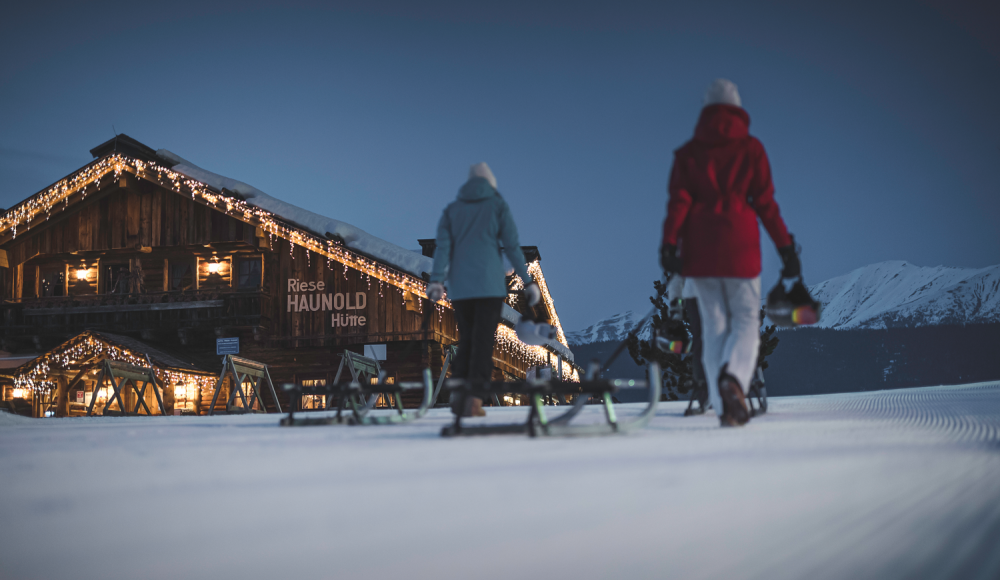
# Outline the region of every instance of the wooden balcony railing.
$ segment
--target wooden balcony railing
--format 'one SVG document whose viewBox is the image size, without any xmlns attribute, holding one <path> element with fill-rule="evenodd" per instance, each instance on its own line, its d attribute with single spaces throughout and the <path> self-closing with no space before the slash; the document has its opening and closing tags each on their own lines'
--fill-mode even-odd
<svg viewBox="0 0 1000 580">
<path fill-rule="evenodd" d="M 31 298 L 7 301 L 0 305 L 0 319 L 4 323 L 0 335 L 23 334 L 35 334 L 39 332 L 71 332 L 78 328 L 100 328 L 110 331 L 134 330 L 156 326 L 167 328 L 201 326 L 266 326 L 267 319 L 262 314 L 271 295 L 263 291 L 197 291 L 193 292 L 157 292 L 137 294 L 109 294 L 61 297 Z"/>
</svg>

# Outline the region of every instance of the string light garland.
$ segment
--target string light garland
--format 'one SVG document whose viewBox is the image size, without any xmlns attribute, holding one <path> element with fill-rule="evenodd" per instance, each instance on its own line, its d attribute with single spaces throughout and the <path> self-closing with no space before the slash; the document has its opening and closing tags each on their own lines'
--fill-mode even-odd
<svg viewBox="0 0 1000 580">
<path fill-rule="evenodd" d="M 58 203 L 63 202 L 62 211 L 68 206 L 70 197 L 76 193 L 85 198 L 91 185 L 96 185 L 93 191 L 99 190 L 101 180 L 110 173 L 117 182 L 123 173 L 129 173 L 210 206 L 234 218 L 257 227 L 267 234 L 269 248 L 274 235 L 289 242 L 289 250 L 294 259 L 294 247 L 298 246 L 342 265 L 345 280 L 348 266 L 365 275 L 370 286 L 370 277 L 386 283 L 426 299 L 426 284 L 423 279 L 383 264 L 349 249 L 340 241 L 317 236 L 287 222 L 278 216 L 235 196 L 215 191 L 206 184 L 153 162 L 145 161 L 115 152 L 94 162 L 9 210 L 0 217 L 0 237 L 10 232 L 15 239 L 19 228 L 30 229 L 31 222 L 43 214 L 47 220 Z M 538 360 L 546 350 L 542 347 L 526 345 L 518 340 L 513 330 L 501 324 L 497 329 L 498 344 L 507 352 L 532 360 Z M 538 284 L 559 342 L 569 347 L 538 260 L 528 266 L 528 272 Z M 44 362 L 20 379 L 33 389 L 51 390 L 52 386 L 40 378 L 48 373 L 38 370 L 44 367 Z M 524 288 L 523 281 L 515 275 L 514 289 Z M 130 356 L 122 350 L 113 352 L 127 362 Z M 441 306 L 451 307 L 446 297 L 437 303 Z M 95 344 L 101 343 L 91 337 Z"/>
<path fill-rule="evenodd" d="M 550 352 L 542 346 L 527 345 L 519 340 L 515 330 L 502 324 L 497 329 L 495 336 L 496 344 L 500 351 L 520 360 L 530 366 L 544 365 L 550 363 Z M 579 373 L 577 367 L 568 361 L 564 361 L 563 371 L 565 379 L 574 382 L 579 382 Z"/>
<path fill-rule="evenodd" d="M 115 344 L 88 331 L 87 331 L 28 363 L 27 368 L 14 376 L 14 387 L 38 393 L 48 393 L 56 388 L 55 382 L 46 379 L 53 369 L 65 370 L 77 365 L 81 365 L 95 358 L 100 360 L 109 359 L 142 367 L 148 364 L 145 356 L 132 350 Z M 216 378 L 212 375 L 185 372 L 157 367 L 154 362 L 154 372 L 161 387 L 173 384 L 194 382 L 202 389 L 214 387 Z"/>
</svg>

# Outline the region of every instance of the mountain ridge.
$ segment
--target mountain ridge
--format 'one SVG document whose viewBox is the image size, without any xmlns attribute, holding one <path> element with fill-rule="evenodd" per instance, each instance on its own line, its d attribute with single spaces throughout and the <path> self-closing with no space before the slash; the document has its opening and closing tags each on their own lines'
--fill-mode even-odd
<svg viewBox="0 0 1000 580">
<path fill-rule="evenodd" d="M 811 286 L 809 291 L 824 305 L 821 320 L 814 328 L 841 329 L 879 329 L 936 325 L 956 325 L 1000 322 L 1000 264 L 983 268 L 919 267 L 904 261 L 886 261 L 868 265 Z M 607 341 L 620 341 L 635 327 L 638 317 L 630 310 L 601 320 L 582 330 L 566 333 L 571 346 Z M 650 329 L 648 324 L 640 331 L 640 338 L 648 338 Z"/>
</svg>

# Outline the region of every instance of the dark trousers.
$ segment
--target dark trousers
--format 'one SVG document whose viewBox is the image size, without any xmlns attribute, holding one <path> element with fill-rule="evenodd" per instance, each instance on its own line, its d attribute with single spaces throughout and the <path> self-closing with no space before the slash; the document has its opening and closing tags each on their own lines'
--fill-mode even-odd
<svg viewBox="0 0 1000 580">
<path fill-rule="evenodd" d="M 496 330 L 501 318 L 502 306 L 504 301 L 503 297 L 454 300 L 453 305 L 459 331 L 459 343 L 456 358 L 453 365 L 452 377 L 471 380 L 488 381 L 492 378 L 493 364 L 492 357 Z"/>
</svg>

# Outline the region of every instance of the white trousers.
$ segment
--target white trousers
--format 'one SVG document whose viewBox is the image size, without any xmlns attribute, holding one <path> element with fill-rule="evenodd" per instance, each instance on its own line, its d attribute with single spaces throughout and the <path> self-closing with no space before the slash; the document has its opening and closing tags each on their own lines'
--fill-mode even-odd
<svg viewBox="0 0 1000 580">
<path fill-rule="evenodd" d="M 750 279 L 736 278 L 687 278 L 697 297 L 701 320 L 703 363 L 708 385 L 709 398 L 717 415 L 722 415 L 723 408 L 718 389 L 718 378 L 723 367 L 737 380 L 746 394 L 757 365 L 759 342 L 759 312 L 761 305 L 761 292 L 760 277 Z"/>
</svg>

